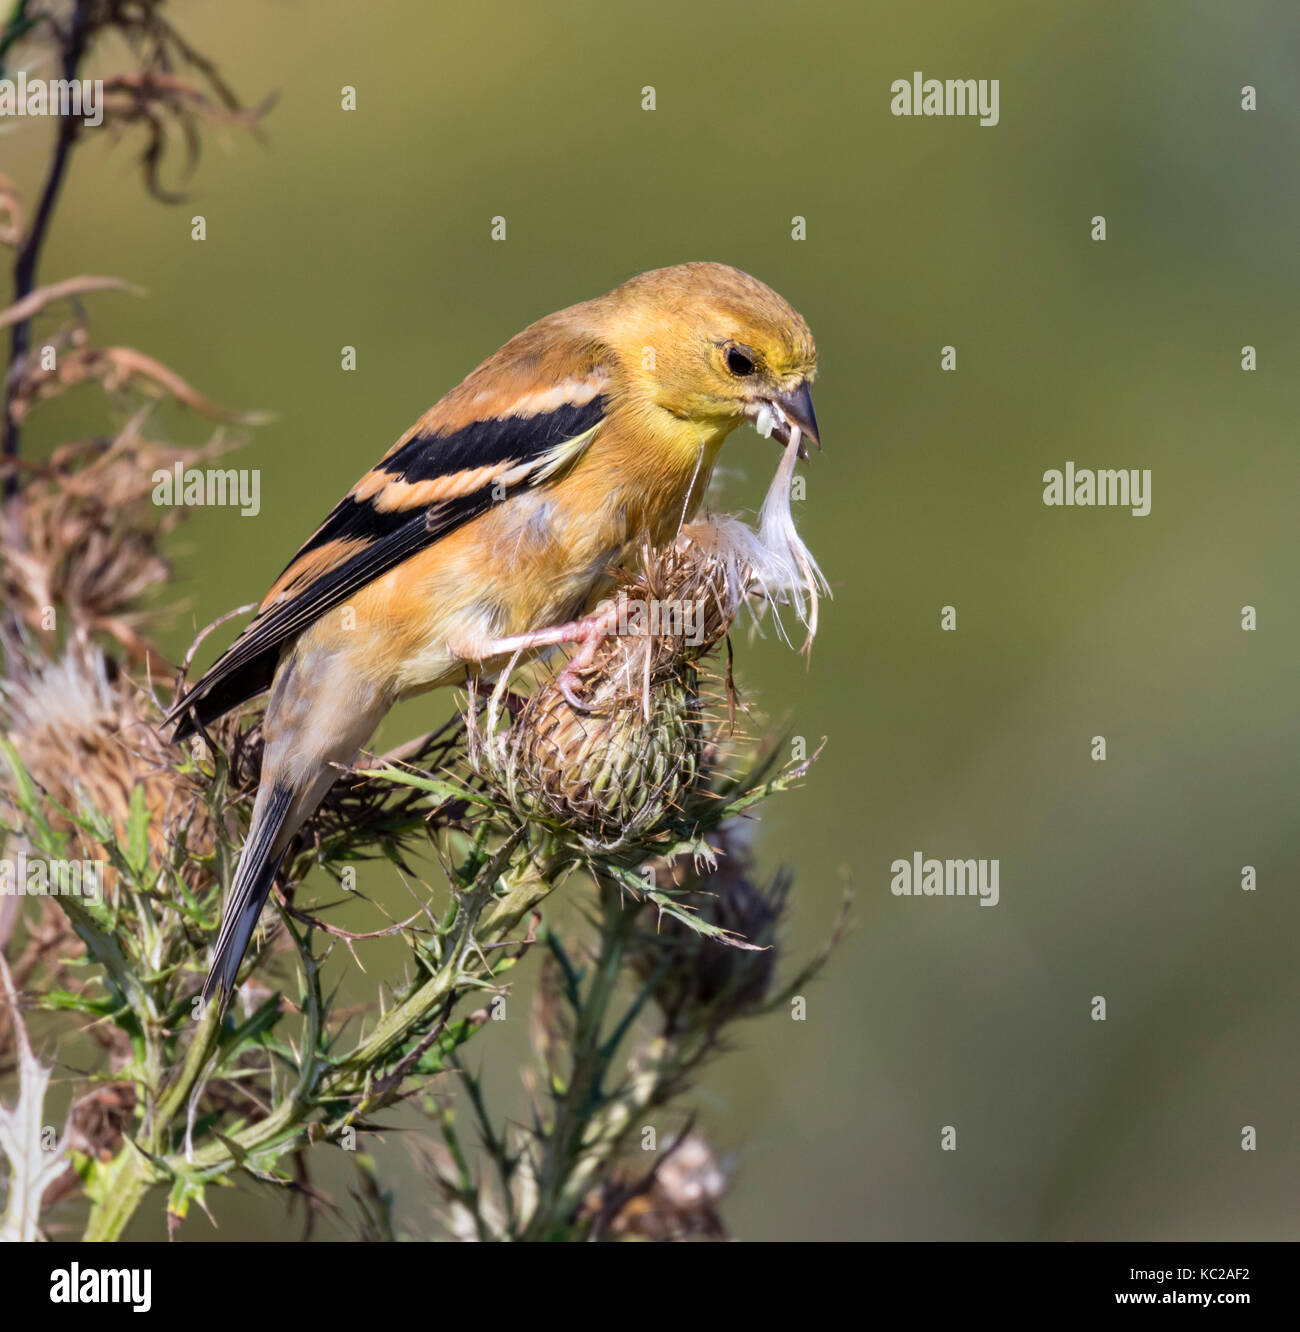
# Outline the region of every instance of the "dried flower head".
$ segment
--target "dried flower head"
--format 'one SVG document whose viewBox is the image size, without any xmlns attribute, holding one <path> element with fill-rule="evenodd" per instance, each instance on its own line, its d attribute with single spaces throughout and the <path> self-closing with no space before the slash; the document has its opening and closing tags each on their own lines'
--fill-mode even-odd
<svg viewBox="0 0 1300 1332">
<path fill-rule="evenodd" d="M 181 750 L 167 742 L 157 731 L 152 701 L 115 669 L 99 649 L 89 646 L 48 661 L 14 648 L 8 654 L 10 678 L 0 685 L 0 713 L 7 736 L 28 775 L 53 803 L 72 813 L 91 808 L 109 821 L 118 840 L 126 838 L 133 793 L 141 790 L 150 816 L 148 834 L 154 863 L 172 859 L 176 845 L 184 845 L 192 854 L 205 855 L 211 850 L 215 831 L 210 810 Z M 51 824 L 71 837 L 73 846 L 84 859 L 105 859 L 105 851 L 84 828 L 52 809 Z M 191 881 L 200 871 L 192 864 L 185 869 Z M 0 770 L 5 780 L 11 776 L 7 767 Z M 0 804 L 5 794 L 0 780 Z"/>
<path fill-rule="evenodd" d="M 687 667 L 677 676 L 659 680 L 650 691 L 648 710 L 641 698 L 622 689 L 614 676 L 603 676 L 586 711 L 579 711 L 553 683 L 542 688 L 530 698 L 513 732 L 507 767 L 510 799 L 520 817 L 554 821 L 589 844 L 608 851 L 640 841 L 678 811 L 699 777 L 703 725 L 693 672 Z"/>
<path fill-rule="evenodd" d="M 23 490 L 21 545 L 5 553 L 3 601 L 32 631 L 49 632 L 51 613 L 66 616 L 73 637 L 84 645 L 94 633 L 107 634 L 121 643 L 136 660 L 166 665 L 141 631 L 140 601 L 170 578 L 171 564 L 163 552 L 163 539 L 185 515 L 182 509 L 160 512 L 151 500 L 155 471 L 216 456 L 229 446 L 220 439 L 198 450 L 154 444 L 141 437 L 138 417 L 112 443 L 86 442 L 60 447 L 46 463 L 28 465 Z"/>
<path fill-rule="evenodd" d="M 572 690 L 562 689 L 555 679 L 544 681 L 523 704 L 511 725 L 501 727 L 504 677 L 493 696 L 484 730 L 472 729 L 471 757 L 480 773 L 501 790 L 522 821 L 538 821 L 570 834 L 591 851 L 651 855 L 662 832 L 683 820 L 693 795 L 707 784 L 719 726 L 711 717 L 701 690 L 702 663 L 728 633 L 741 606 L 752 599 L 760 608 L 790 593 L 789 570 L 777 569 L 759 535 L 735 518 L 717 516 L 685 527 L 676 542 L 663 550 L 645 548 L 634 571 L 620 573 L 613 593 L 598 609 L 612 629 Z"/>
<path fill-rule="evenodd" d="M 660 1242 L 727 1238 L 727 1231 L 719 1210 L 729 1185 L 729 1169 L 717 1159 L 704 1136 L 692 1130 L 664 1151 L 646 1176 L 639 1180 L 630 1180 L 631 1170 L 619 1169 L 587 1207 L 600 1218 L 601 1235 L 617 1239 L 636 1239 Z"/>
</svg>

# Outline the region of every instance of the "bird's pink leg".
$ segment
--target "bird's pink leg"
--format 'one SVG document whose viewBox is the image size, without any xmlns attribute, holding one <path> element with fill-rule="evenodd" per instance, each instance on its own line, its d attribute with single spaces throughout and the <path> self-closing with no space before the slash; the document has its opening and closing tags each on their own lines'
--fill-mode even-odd
<svg viewBox="0 0 1300 1332">
<path fill-rule="evenodd" d="M 458 655 L 478 660 L 566 644 L 575 644 L 578 648 L 554 682 L 570 704 L 579 710 L 586 711 L 586 707 L 574 694 L 573 685 L 580 673 L 591 665 L 599 648 L 618 623 L 617 605 L 590 613 L 581 619 L 519 635 L 492 640 L 474 645 L 472 651 L 461 651 Z"/>
</svg>

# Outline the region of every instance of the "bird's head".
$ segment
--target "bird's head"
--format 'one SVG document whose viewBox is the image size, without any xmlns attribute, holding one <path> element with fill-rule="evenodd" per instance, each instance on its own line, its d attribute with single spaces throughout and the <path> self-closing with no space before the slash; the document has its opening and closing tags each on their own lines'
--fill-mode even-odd
<svg viewBox="0 0 1300 1332">
<path fill-rule="evenodd" d="M 816 444 L 821 444 L 810 391 L 818 360 L 814 340 L 806 322 L 781 295 L 748 274 L 720 263 L 692 263 L 643 273 L 601 299 L 617 333 L 618 350 L 629 375 L 645 398 L 674 416 L 721 435 L 746 420 L 762 433 L 788 444 L 793 425 Z"/>
</svg>

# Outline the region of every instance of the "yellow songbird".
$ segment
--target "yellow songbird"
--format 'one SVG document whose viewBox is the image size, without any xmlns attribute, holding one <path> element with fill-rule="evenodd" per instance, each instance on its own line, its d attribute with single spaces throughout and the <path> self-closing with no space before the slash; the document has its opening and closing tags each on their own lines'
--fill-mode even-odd
<svg viewBox="0 0 1300 1332">
<path fill-rule="evenodd" d="M 566 643 L 577 647 L 562 681 L 586 665 L 611 626 L 589 610 L 609 574 L 636 542 L 668 543 L 699 507 L 723 439 L 745 420 L 788 444 L 794 431 L 818 441 L 809 385 L 816 368 L 815 342 L 804 320 L 780 295 L 746 273 L 718 263 L 692 263 L 643 273 L 602 296 L 548 315 L 515 336 L 428 411 L 340 502 L 284 570 L 244 632 L 170 712 L 179 739 L 268 688 L 263 765 L 249 833 L 231 887 L 204 992 L 229 1000 L 244 953 L 289 842 L 335 781 L 338 765 L 350 764 L 393 703 L 431 687 L 462 682 L 471 671 L 500 669 L 514 654 Z"/>
</svg>

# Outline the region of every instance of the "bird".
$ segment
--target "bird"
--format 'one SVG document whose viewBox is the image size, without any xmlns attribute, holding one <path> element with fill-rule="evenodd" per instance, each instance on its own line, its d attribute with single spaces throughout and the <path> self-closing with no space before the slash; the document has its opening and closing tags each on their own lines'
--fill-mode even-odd
<svg viewBox="0 0 1300 1332">
<path fill-rule="evenodd" d="M 700 507 L 723 440 L 746 421 L 783 444 L 821 443 L 810 388 L 818 364 L 809 325 L 785 299 L 757 278 L 720 262 L 694 262 L 643 272 L 602 295 L 544 316 L 505 343 L 425 413 L 351 489 L 289 562 L 237 639 L 171 708 L 164 721 L 179 741 L 268 690 L 262 728 L 264 748 L 251 822 L 227 897 L 202 997 L 228 1006 L 254 929 L 292 839 L 396 702 L 562 645 L 573 649 L 559 682 L 567 692 L 612 629 L 607 616 L 591 609 L 614 570 L 640 546 L 669 544 Z"/>
</svg>

